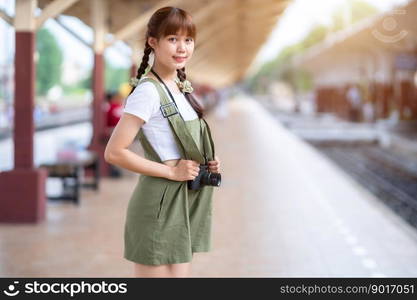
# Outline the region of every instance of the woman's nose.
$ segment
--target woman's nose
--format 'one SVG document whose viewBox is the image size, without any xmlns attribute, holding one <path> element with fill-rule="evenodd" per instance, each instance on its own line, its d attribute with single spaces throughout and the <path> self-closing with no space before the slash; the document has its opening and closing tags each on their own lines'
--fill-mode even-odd
<svg viewBox="0 0 417 300">
<path fill-rule="evenodd" d="M 178 50 L 183 52 L 184 50 L 185 52 L 185 42 L 179 42 L 178 45 Z"/>
</svg>

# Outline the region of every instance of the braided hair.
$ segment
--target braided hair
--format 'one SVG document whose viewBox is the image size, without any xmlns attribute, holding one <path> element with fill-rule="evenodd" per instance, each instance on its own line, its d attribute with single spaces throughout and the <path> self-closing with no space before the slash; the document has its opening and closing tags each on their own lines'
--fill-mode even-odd
<svg viewBox="0 0 417 300">
<path fill-rule="evenodd" d="M 190 104 L 196 112 L 200 119 L 201 118 L 202 118 L 204 113 L 204 109 L 203 108 L 197 101 L 191 93 L 185 92 L 184 94 L 186 98 Z M 181 68 L 183 69 L 177 69 L 177 76 L 181 82 L 185 81 L 186 79 L 185 67 Z"/>
<path fill-rule="evenodd" d="M 149 56 L 151 53 L 153 49 L 152 48 L 148 43 L 147 39 L 146 38 L 144 53 L 143 58 L 142 56 L 142 61 L 137 71 L 136 77 L 139 81 L 145 72 L 145 71 L 148 66 Z M 133 87 L 130 92 L 129 95 L 134 91 L 135 87 Z"/>
</svg>

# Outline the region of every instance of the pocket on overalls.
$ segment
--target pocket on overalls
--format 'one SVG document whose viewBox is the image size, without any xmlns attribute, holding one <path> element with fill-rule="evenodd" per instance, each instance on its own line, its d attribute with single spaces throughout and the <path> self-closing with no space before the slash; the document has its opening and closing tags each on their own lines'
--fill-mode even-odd
<svg viewBox="0 0 417 300">
<path fill-rule="evenodd" d="M 157 219 L 159 220 L 164 207 L 165 197 L 169 184 L 166 184 L 165 188 L 163 189 L 163 193 L 159 203 L 159 209 L 157 215 Z"/>
<path fill-rule="evenodd" d="M 166 186 L 164 191 L 161 195 L 157 217 L 157 221 L 165 226 L 171 226 L 179 224 L 186 224 L 187 210 L 186 202 L 187 198 L 187 186 L 186 182 L 178 182 L 170 181 Z"/>
<path fill-rule="evenodd" d="M 169 181 L 162 178 L 153 177 L 141 175 L 138 185 L 136 187 L 129 203 L 128 212 L 133 216 L 131 218 L 156 220 L 163 215 L 164 205 L 167 189 L 169 185 Z"/>
</svg>

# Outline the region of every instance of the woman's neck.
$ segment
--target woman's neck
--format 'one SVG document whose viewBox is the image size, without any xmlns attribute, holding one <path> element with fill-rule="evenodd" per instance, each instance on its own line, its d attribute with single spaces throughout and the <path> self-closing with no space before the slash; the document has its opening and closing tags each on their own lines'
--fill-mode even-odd
<svg viewBox="0 0 417 300">
<path fill-rule="evenodd" d="M 164 82 L 169 82 L 173 81 L 177 74 L 177 70 L 175 69 L 168 69 L 162 65 L 159 64 L 155 62 L 152 67 L 152 68 Z"/>
</svg>

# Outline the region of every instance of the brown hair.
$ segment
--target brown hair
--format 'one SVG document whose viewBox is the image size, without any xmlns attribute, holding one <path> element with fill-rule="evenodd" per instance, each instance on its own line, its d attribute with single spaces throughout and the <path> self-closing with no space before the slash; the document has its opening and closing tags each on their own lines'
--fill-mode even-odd
<svg viewBox="0 0 417 300">
<path fill-rule="evenodd" d="M 195 41 L 196 35 L 196 27 L 192 20 L 192 16 L 182 9 L 168 6 L 161 8 L 154 12 L 147 24 L 147 31 L 145 37 L 145 43 L 144 54 L 142 58 L 142 61 L 137 71 L 136 79 L 140 79 L 148 66 L 149 56 L 153 50 L 148 43 L 148 38 L 151 37 L 157 38 L 158 42 L 162 36 L 163 37 L 180 32 L 186 32 L 187 36 L 191 36 Z M 185 97 L 201 119 L 203 116 L 203 108 L 196 100 L 191 93 L 185 92 Z M 185 66 L 181 69 L 177 69 L 177 75 L 180 81 L 186 80 Z M 133 92 L 134 88 L 130 91 L 130 95 Z"/>
</svg>

